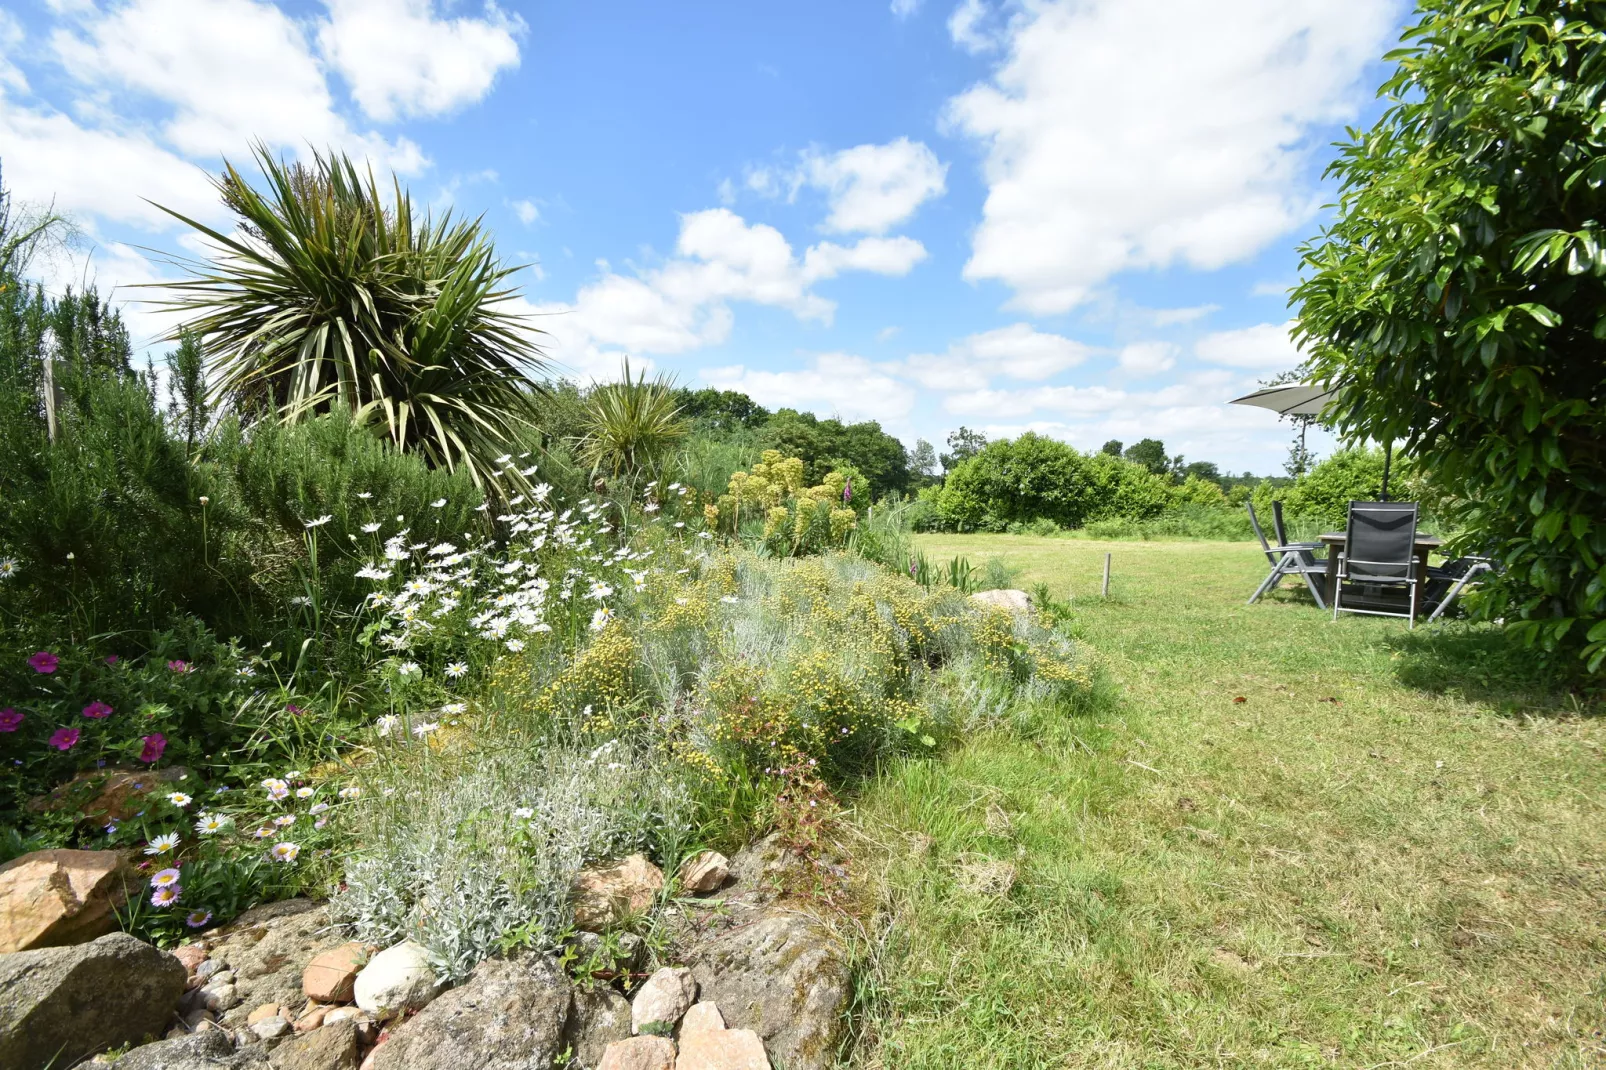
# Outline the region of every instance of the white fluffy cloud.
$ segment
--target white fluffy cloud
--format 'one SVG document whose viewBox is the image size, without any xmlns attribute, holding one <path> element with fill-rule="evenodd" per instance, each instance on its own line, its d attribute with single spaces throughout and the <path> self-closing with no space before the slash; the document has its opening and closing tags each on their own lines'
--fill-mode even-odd
<svg viewBox="0 0 1606 1070">
<path fill-rule="evenodd" d="M 913 354 L 903 361 L 885 366 L 931 390 L 948 391 L 983 391 L 997 375 L 1024 381 L 1042 381 L 1083 362 L 1091 350 L 1083 344 L 1056 334 L 1038 332 L 1025 323 L 968 336 L 954 343 L 943 354 Z"/>
<path fill-rule="evenodd" d="M 829 154 L 806 153 L 798 173 L 800 181 L 825 192 L 831 209 L 823 227 L 837 233 L 863 232 L 880 234 L 911 217 L 922 203 L 945 192 L 946 167 L 925 144 L 902 137 L 883 145 L 865 144 Z"/>
<path fill-rule="evenodd" d="M 926 255 L 922 245 L 910 238 L 866 238 L 849 247 L 828 242 L 809 247 L 800 259 L 780 231 L 765 224 L 750 224 L 724 207 L 684 215 L 673 257 L 657 267 L 629 277 L 606 269 L 601 279 L 582 287 L 572 305 L 545 305 L 541 311 L 552 315 L 541 325 L 553 335 L 555 357 L 570 367 L 585 370 L 616 363 L 618 354 L 674 354 L 722 342 L 734 323 L 731 302 L 747 302 L 786 309 L 802 320 L 830 322 L 835 303 L 812 292 L 812 285 L 851 270 L 902 276 Z"/>
<path fill-rule="evenodd" d="M 170 110 L 161 127 L 164 140 L 180 154 L 214 164 L 219 153 L 238 157 L 253 139 L 302 152 L 306 145 L 343 147 L 405 172 L 417 171 L 425 161 L 417 146 L 403 138 L 391 143 L 377 134 L 356 132 L 336 110 L 325 76 L 302 27 L 274 5 L 250 0 L 135 0 L 54 31 L 50 42 L 63 69 L 91 90 L 117 95 L 130 93 L 159 101 Z M 136 125 L 130 116 L 122 116 L 118 126 Z"/>
<path fill-rule="evenodd" d="M 1289 334 L 1294 324 L 1290 322 L 1281 324 L 1261 324 L 1245 328 L 1216 332 L 1202 337 L 1195 344 L 1195 353 L 1200 359 L 1210 363 L 1260 371 L 1292 370 L 1306 359 Z"/>
<path fill-rule="evenodd" d="M 1303 179 L 1311 128 L 1350 117 L 1362 96 L 1355 81 L 1366 63 L 1379 53 L 1393 24 L 1394 0 L 1241 0 L 1235 4 L 1175 3 L 1163 8 L 1124 0 L 1032 1 L 1002 28 L 1005 54 L 991 78 L 951 100 L 947 114 L 953 127 L 983 144 L 988 195 L 964 275 L 971 280 L 998 279 L 1015 290 L 1014 304 L 1037 313 L 1059 313 L 1088 299 L 1092 290 L 1117 272 L 1181 264 L 1209 270 L 1245 258 L 1308 216 L 1314 204 Z M 981 48 L 991 39 L 981 31 L 987 5 L 966 0 L 949 28 L 965 48 Z"/>
<path fill-rule="evenodd" d="M 518 39 L 526 30 L 519 16 L 504 14 L 495 3 L 485 3 L 482 17 L 439 18 L 434 0 L 327 0 L 331 15 L 321 26 L 317 35 L 325 58 L 343 75 L 363 113 L 378 121 L 444 114 L 483 98 L 502 69 L 517 67 L 520 56 Z"/>
<path fill-rule="evenodd" d="M 1177 345 L 1162 341 L 1132 343 L 1124 347 L 1119 354 L 1118 363 L 1122 371 L 1141 376 L 1158 374 L 1174 367 Z"/>
<path fill-rule="evenodd" d="M 863 357 L 842 353 L 829 353 L 813 357 L 805 369 L 770 371 L 737 366 L 704 369 L 700 376 L 715 388 L 742 391 L 767 408 L 792 407 L 825 416 L 838 415 L 850 421 L 872 419 L 896 425 L 907 419 L 914 406 L 915 389 L 878 369 Z"/>
</svg>

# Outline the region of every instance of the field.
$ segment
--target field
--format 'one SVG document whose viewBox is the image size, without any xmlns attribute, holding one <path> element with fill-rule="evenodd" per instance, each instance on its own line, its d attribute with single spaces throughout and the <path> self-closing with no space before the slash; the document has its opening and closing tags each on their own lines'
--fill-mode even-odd
<svg viewBox="0 0 1606 1070">
<path fill-rule="evenodd" d="M 859 1004 L 868 1065 L 900 1068 L 1447 1067 L 1585 1067 L 1605 1064 L 1606 722 L 1568 696 L 1549 693 L 1498 635 L 1457 625 L 1407 634 L 1403 621 L 1348 616 L 1336 624 L 1292 588 L 1249 608 L 1242 604 L 1267 567 L 1249 544 L 1096 542 L 1001 536 L 928 536 L 919 546 L 935 562 L 961 554 L 977 565 L 996 555 L 1074 606 L 1075 627 L 1112 684 L 1098 711 L 1031 736 L 985 735 L 938 760 L 895 764 L 858 801 L 857 819 L 884 912 Z M 1098 596 L 1104 552 L 1115 555 L 1112 597 Z"/>
</svg>

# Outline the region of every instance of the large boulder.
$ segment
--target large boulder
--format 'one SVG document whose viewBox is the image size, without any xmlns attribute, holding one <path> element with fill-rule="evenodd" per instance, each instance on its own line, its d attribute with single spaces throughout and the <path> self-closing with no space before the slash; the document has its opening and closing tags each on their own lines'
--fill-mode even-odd
<svg viewBox="0 0 1606 1070">
<path fill-rule="evenodd" d="M 356 977 L 368 960 L 371 952 L 366 945 L 356 942 L 349 942 L 314 956 L 304 969 L 302 979 L 302 989 L 307 998 L 322 1003 L 349 1003 L 353 998 Z"/>
<path fill-rule="evenodd" d="M 1002 590 L 990 590 L 975 592 L 970 597 L 973 602 L 986 607 L 1001 609 L 1014 613 L 1025 613 L 1030 607 L 1030 597 L 1025 591 L 1006 589 Z"/>
<path fill-rule="evenodd" d="M 115 909 L 127 902 L 129 874 L 122 857 L 117 851 L 58 850 L 32 851 L 0 866 L 0 954 L 89 941 L 116 928 Z"/>
<path fill-rule="evenodd" d="M 269 1058 L 271 1070 L 356 1070 L 359 1064 L 357 1026 L 349 1019 L 321 1027 L 288 1040 L 273 1050 Z"/>
<path fill-rule="evenodd" d="M 381 1020 L 399 1016 L 407 1011 L 424 1007 L 438 995 L 442 988 L 426 949 L 415 941 L 407 940 L 392 946 L 374 956 L 357 975 L 353 986 L 355 1000 L 358 1006 Z"/>
<path fill-rule="evenodd" d="M 619 922 L 628 915 L 642 913 L 650 907 L 665 885 L 663 872 L 639 852 L 615 863 L 586 867 L 576 876 L 572 890 L 575 926 L 583 930 L 599 931 Z"/>
<path fill-rule="evenodd" d="M 593 990 L 576 989 L 564 1033 L 564 1043 L 573 1053 L 573 1066 L 585 1070 L 596 1070 L 610 1044 L 631 1038 L 632 1007 L 628 1000 L 612 988 L 600 987 Z"/>
<path fill-rule="evenodd" d="M 41 1070 L 48 1066 L 63 1067 L 103 1050 L 164 1034 L 185 986 L 185 969 L 174 957 L 124 933 L 113 933 L 74 947 L 37 949 L 0 956 L 0 1066 L 10 1070 Z"/>
<path fill-rule="evenodd" d="M 374 1051 L 367 1064 L 369 1070 L 546 1070 L 564 1046 L 564 1030 L 571 1003 L 570 985 L 554 961 L 544 956 L 528 954 L 512 959 L 491 959 L 480 963 L 462 985 L 446 992 L 393 1031 L 388 1040 Z"/>
<path fill-rule="evenodd" d="M 694 893 L 708 893 L 718 890 L 730 875 L 730 860 L 717 851 L 705 850 L 685 860 L 676 874 L 682 890 Z"/>
<path fill-rule="evenodd" d="M 686 959 L 704 999 L 716 1002 L 730 1028 L 756 1031 L 776 1063 L 788 1070 L 824 1070 L 833 1065 L 842 1034 L 851 981 L 846 950 L 834 933 L 818 919 L 805 915 L 772 910 L 749 923 L 719 934 L 694 947 Z"/>
<path fill-rule="evenodd" d="M 696 1030 L 682 1038 L 675 1070 L 772 1070 L 764 1047 L 756 1033 L 747 1029 Z"/>
<path fill-rule="evenodd" d="M 172 786 L 187 778 L 187 770 L 181 766 L 157 769 L 124 770 L 120 769 L 98 769 L 81 772 L 49 793 L 30 800 L 26 809 L 34 813 L 74 812 L 84 818 L 98 822 L 127 820 L 148 807 L 148 795 L 165 790 L 176 790 Z"/>
<path fill-rule="evenodd" d="M 674 1070 L 676 1063 L 676 1047 L 669 1039 L 653 1036 L 639 1036 L 610 1044 L 597 1070 Z"/>
<path fill-rule="evenodd" d="M 118 1059 L 115 1064 L 117 1070 L 240 1070 L 247 1067 L 264 1068 L 268 1056 L 261 1044 L 237 1051 L 228 1033 L 220 1029 L 208 1029 L 196 1033 L 135 1048 Z"/>
</svg>

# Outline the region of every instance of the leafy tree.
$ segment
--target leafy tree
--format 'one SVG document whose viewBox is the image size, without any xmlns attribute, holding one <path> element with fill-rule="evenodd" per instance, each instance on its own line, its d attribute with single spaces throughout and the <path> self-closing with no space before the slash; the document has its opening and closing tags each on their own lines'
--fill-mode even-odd
<svg viewBox="0 0 1606 1070">
<path fill-rule="evenodd" d="M 917 439 L 914 451 L 910 454 L 909 468 L 913 476 L 924 478 L 928 478 L 936 475 L 938 470 L 938 459 L 933 445 L 925 439 Z"/>
<path fill-rule="evenodd" d="M 1342 434 L 1396 442 L 1463 504 L 1457 518 L 1467 531 L 1455 548 L 1492 551 L 1501 561 L 1500 597 L 1487 605 L 1525 639 L 1550 651 L 1571 650 L 1594 672 L 1606 662 L 1606 318 L 1606 45 L 1600 5 L 1548 0 L 1420 0 L 1421 17 L 1393 57 L 1400 65 L 1382 89 L 1391 104 L 1371 131 L 1353 132 L 1329 170 L 1341 186 L 1336 221 L 1302 250 L 1306 281 L 1295 291 L 1299 327 L 1314 378 L 1338 388 L 1330 414 Z"/>
<path fill-rule="evenodd" d="M 705 388 L 695 391 L 683 387 L 674 391 L 674 399 L 683 418 L 700 428 L 715 431 L 731 431 L 741 428 L 750 429 L 762 426 L 771 414 L 746 394 L 736 391 Z"/>
<path fill-rule="evenodd" d="M 1145 438 L 1127 448 L 1122 455 L 1126 460 L 1141 465 L 1154 474 L 1161 475 L 1170 472 L 1171 464 L 1162 441 L 1150 438 Z"/>
<path fill-rule="evenodd" d="M 1101 448 L 1100 452 L 1106 455 L 1116 457 L 1121 457 L 1123 453 L 1123 443 L 1119 440 L 1112 439 L 1106 442 Z"/>
<path fill-rule="evenodd" d="M 1086 455 L 1057 440 L 1027 433 L 1016 439 L 993 442 L 949 472 L 937 499 L 937 509 L 947 525 L 984 530 L 1003 530 L 1011 524 L 1047 519 L 1064 528 L 1077 528 L 1092 521 L 1120 517 L 1142 520 L 1156 515 L 1173 502 L 1168 478 L 1156 476 L 1138 465 L 1101 453 Z"/>
<path fill-rule="evenodd" d="M 1216 463 L 1205 461 L 1196 461 L 1181 466 L 1178 474 L 1181 479 L 1185 480 L 1191 478 L 1217 483 L 1221 482 L 1223 477 Z"/>
<path fill-rule="evenodd" d="M 766 446 L 803 459 L 807 469 L 806 477 L 812 485 L 821 483 L 829 472 L 850 466 L 863 473 L 878 493 L 907 492 L 910 486 L 908 454 L 901 442 L 887 433 L 874 421 L 846 425 L 834 418 L 821 420 L 812 414 L 782 408 L 774 414 L 764 426 L 761 437 Z"/>
<path fill-rule="evenodd" d="M 454 220 L 450 214 L 416 216 L 409 194 L 395 180 L 393 194 L 383 194 L 371 171 L 365 177 L 345 155 L 315 155 L 312 166 L 288 165 L 260 146 L 253 151 L 267 187 L 261 192 L 228 163 L 215 188 L 239 221 L 241 231 L 225 233 L 166 209 L 212 241 L 218 251 L 210 262 L 180 261 L 192 277 L 165 285 L 170 295 L 162 305 L 190 317 L 184 327 L 199 336 L 214 363 L 216 395 L 291 423 L 338 408 L 434 465 L 465 469 L 480 484 L 532 416 L 530 374 L 544 366 L 533 328 L 507 306 L 517 295 L 508 282 L 518 268 L 500 263 L 479 220 Z"/>
<path fill-rule="evenodd" d="M 940 460 L 944 473 L 950 472 L 963 462 L 979 453 L 989 443 L 983 434 L 961 426 L 958 430 L 949 434 L 946 441 L 950 452 L 941 455 Z"/>
</svg>

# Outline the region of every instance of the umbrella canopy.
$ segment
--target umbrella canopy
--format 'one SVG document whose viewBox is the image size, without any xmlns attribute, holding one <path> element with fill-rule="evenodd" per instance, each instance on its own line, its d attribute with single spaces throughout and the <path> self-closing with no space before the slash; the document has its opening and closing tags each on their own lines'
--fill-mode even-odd
<svg viewBox="0 0 1606 1070">
<path fill-rule="evenodd" d="M 1268 409 L 1281 415 L 1320 416 L 1332 399 L 1334 390 L 1306 384 L 1296 383 L 1265 388 L 1229 402 L 1236 405 L 1247 405 Z"/>
</svg>

